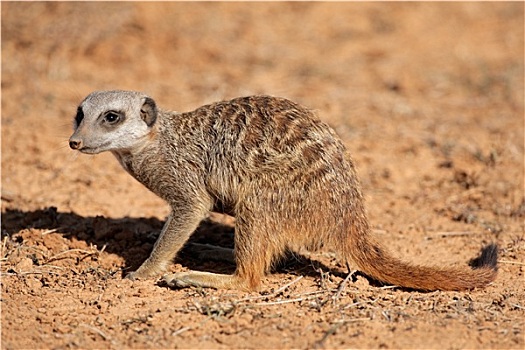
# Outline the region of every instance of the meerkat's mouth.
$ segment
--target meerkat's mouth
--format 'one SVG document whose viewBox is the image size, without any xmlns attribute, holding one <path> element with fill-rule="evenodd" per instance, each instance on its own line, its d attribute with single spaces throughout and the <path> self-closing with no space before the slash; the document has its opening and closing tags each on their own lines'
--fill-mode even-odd
<svg viewBox="0 0 525 350">
<path fill-rule="evenodd" d="M 86 147 L 82 147 L 79 151 L 86 154 L 96 154 L 101 152 L 98 147 L 96 148 Z"/>
<path fill-rule="evenodd" d="M 82 148 L 78 149 L 80 152 L 87 154 L 96 154 L 109 150 L 107 146 L 110 144 L 108 143 L 104 143 L 104 144 L 94 147 L 84 146 Z"/>
</svg>

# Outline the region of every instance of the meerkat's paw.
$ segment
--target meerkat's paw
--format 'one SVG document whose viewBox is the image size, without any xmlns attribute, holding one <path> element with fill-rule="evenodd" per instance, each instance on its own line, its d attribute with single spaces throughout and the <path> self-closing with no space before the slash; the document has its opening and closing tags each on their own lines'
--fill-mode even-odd
<svg viewBox="0 0 525 350">
<path fill-rule="evenodd" d="M 173 288 L 184 288 L 192 286 L 194 286 L 191 282 L 191 275 L 189 279 L 188 277 L 188 273 L 176 273 L 172 274 L 168 274 L 163 276 L 163 279 L 168 285 L 169 286 Z"/>
<path fill-rule="evenodd" d="M 126 279 L 134 280 L 139 279 L 144 279 L 157 276 L 161 274 L 165 269 L 164 265 L 160 264 L 153 264 L 147 260 L 135 271 L 130 273 L 125 276 Z"/>
<path fill-rule="evenodd" d="M 140 274 L 137 274 L 137 271 L 129 273 L 123 278 L 131 280 L 135 280 L 145 278 L 149 276 L 144 276 Z"/>
<path fill-rule="evenodd" d="M 203 272 L 189 271 L 191 272 L 183 272 L 172 274 L 168 274 L 163 277 L 164 281 L 171 287 L 176 288 L 183 288 L 192 286 L 197 287 L 221 289 L 242 289 L 242 284 L 236 276 L 232 275 L 218 274 Z"/>
</svg>

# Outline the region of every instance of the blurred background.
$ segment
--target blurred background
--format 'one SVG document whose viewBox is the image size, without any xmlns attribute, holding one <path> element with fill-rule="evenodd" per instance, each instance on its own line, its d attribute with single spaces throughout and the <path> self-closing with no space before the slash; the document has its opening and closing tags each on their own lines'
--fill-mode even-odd
<svg viewBox="0 0 525 350">
<path fill-rule="evenodd" d="M 8 2 L 2 4 L 2 179 L 4 190 L 32 201 L 50 203 L 69 210 L 101 212 L 89 204 L 102 201 L 107 213 L 144 215 L 143 208 L 132 209 L 111 205 L 115 191 L 127 195 L 140 187 L 124 174 L 109 153 L 93 157 L 76 155 L 66 146 L 76 105 L 91 91 L 105 89 L 131 89 L 147 92 L 165 109 L 187 111 L 209 102 L 250 94 L 266 94 L 287 97 L 318 111 L 319 116 L 335 128 L 356 158 L 368 196 L 376 193 L 397 195 L 417 189 L 422 178 L 435 176 L 436 165 L 454 159 L 456 166 L 479 172 L 493 156 L 500 162 L 508 161 L 514 178 L 507 186 L 521 188 L 523 144 L 523 3 L 325 3 L 317 2 L 253 3 L 231 2 L 206 3 L 76 2 Z M 73 201 L 70 197 L 87 189 L 88 193 Z M 99 185 L 105 194 L 97 193 Z"/>
<path fill-rule="evenodd" d="M 263 93 L 288 96 L 322 109 L 325 115 L 335 118 L 347 117 L 350 110 L 366 107 L 384 92 L 402 94 L 411 98 L 437 99 L 456 94 L 458 100 L 491 94 L 493 98 L 504 98 L 515 108 L 522 107 L 523 89 L 518 86 L 523 73 L 521 58 L 523 45 L 522 4 L 492 4 L 470 3 L 448 4 L 418 3 L 256 3 L 91 3 L 19 3 L 2 4 L 3 87 L 24 86 L 24 101 L 44 95 L 51 104 L 69 100 L 67 90 L 81 98 L 92 90 L 116 88 L 142 90 L 159 99 L 162 104 L 174 108 L 191 108 L 204 102 L 246 94 Z"/>
<path fill-rule="evenodd" d="M 524 2 L 163 2 L 1 2 L 2 78 L 1 155 L 2 175 L 2 341 L 9 347 L 89 348 L 204 347 L 243 348 L 247 344 L 272 348 L 523 348 L 523 287 L 515 281 L 523 278 L 525 201 L 524 196 Z M 146 92 L 164 109 L 188 111 L 210 102 L 254 93 L 287 97 L 312 109 L 339 134 L 356 161 L 374 234 L 397 255 L 422 264 L 463 264 L 476 255 L 482 245 L 496 241 L 500 246 L 500 266 L 498 280 L 484 291 L 424 294 L 373 287 L 362 277 L 346 286 L 350 297 L 341 297 L 345 304 L 317 301 L 242 310 L 235 309 L 235 317 L 223 318 L 187 309 L 196 295 L 206 305 L 223 291 L 166 290 L 149 281 L 131 285 L 113 272 L 135 266 L 146 259 L 169 208 L 128 175 L 109 152 L 89 157 L 69 150 L 68 142 L 77 105 L 90 92 L 103 89 L 131 89 Z M 330 281 L 315 271 L 283 293 L 284 298 L 341 284 L 337 280 Z M 39 272 L 38 262 L 65 256 L 58 274 L 18 274 L 22 267 Z M 187 256 L 170 267 L 175 272 L 187 267 L 208 271 L 211 264 Z M 265 291 L 279 290 L 293 274 L 284 271 L 267 277 Z M 328 266 L 345 269 L 333 255 L 321 254 L 314 257 Z M 214 220 L 232 224 L 232 218 L 212 216 Z M 63 252 L 89 252 L 81 259 Z M 206 230 L 207 237 L 232 236 Z"/>
</svg>

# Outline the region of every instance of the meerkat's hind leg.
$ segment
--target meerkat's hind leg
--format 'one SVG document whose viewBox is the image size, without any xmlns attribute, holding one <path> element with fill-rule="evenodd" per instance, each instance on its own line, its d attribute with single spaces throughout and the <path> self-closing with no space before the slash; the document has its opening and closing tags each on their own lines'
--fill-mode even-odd
<svg viewBox="0 0 525 350">
<path fill-rule="evenodd" d="M 248 290 L 250 289 L 244 281 L 235 275 L 219 274 L 207 272 L 193 271 L 183 272 L 165 275 L 163 279 L 169 286 L 175 288 L 196 287 L 222 289 L 235 289 Z"/>
<path fill-rule="evenodd" d="M 241 253 L 235 250 L 235 260 L 237 264 L 237 268 L 235 273 L 231 275 L 196 271 L 181 272 L 172 274 L 168 274 L 163 277 L 164 281 L 171 287 L 175 288 L 196 287 L 222 289 L 233 289 L 251 291 L 257 288 L 265 271 L 261 266 L 257 265 L 254 261 L 260 261 L 257 257 L 253 260 L 243 256 L 241 248 Z M 234 251 L 227 248 L 223 248 L 219 247 L 225 255 L 231 254 L 232 259 Z"/>
</svg>

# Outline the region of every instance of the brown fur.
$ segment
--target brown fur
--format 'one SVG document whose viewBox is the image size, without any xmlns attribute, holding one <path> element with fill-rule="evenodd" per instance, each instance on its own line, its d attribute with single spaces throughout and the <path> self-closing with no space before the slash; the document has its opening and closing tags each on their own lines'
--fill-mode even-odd
<svg viewBox="0 0 525 350">
<path fill-rule="evenodd" d="M 345 147 L 332 129 L 318 119 L 311 111 L 286 99 L 263 96 L 246 97 L 210 104 L 188 113 L 178 113 L 158 110 L 151 99 L 137 93 L 120 91 L 96 93 L 87 97 L 81 106 L 87 122 L 78 124 L 70 147 L 81 150 L 85 146 L 90 152 L 111 150 L 130 174 L 172 206 L 172 212 L 150 256 L 138 270 L 130 274 L 131 278 L 152 277 L 162 272 L 210 210 L 221 211 L 236 216 L 235 241 L 236 272 L 232 276 L 193 271 L 165 276 L 169 284 L 180 286 L 190 285 L 219 288 L 256 289 L 274 262 L 288 250 L 295 250 L 305 247 L 311 250 L 323 248 L 339 252 L 345 261 L 353 263 L 359 270 L 380 281 L 400 286 L 422 290 L 462 290 L 485 286 L 496 278 L 496 246 L 485 248 L 476 268 L 462 267 L 445 268 L 410 265 L 391 256 L 371 235 L 358 180 L 352 159 L 345 155 Z M 133 147 L 96 149 L 96 137 L 90 138 L 90 133 L 99 135 L 89 109 L 118 97 L 121 93 L 126 104 L 138 98 L 142 102 L 126 109 L 126 118 L 140 118 L 150 123 L 147 133 Z"/>
</svg>

